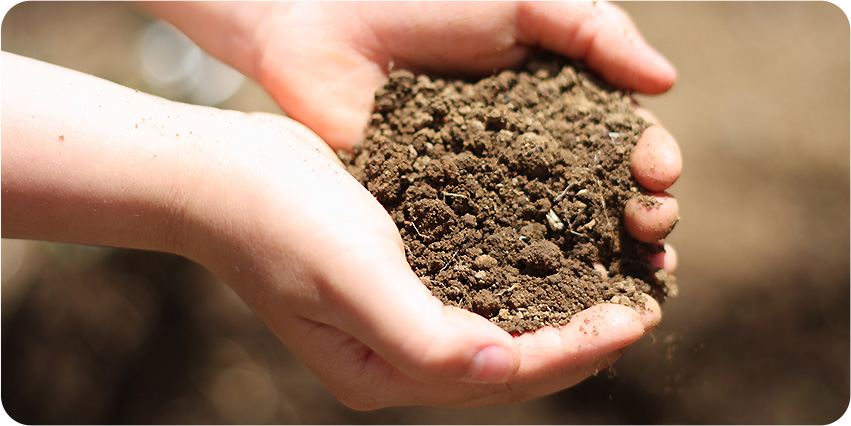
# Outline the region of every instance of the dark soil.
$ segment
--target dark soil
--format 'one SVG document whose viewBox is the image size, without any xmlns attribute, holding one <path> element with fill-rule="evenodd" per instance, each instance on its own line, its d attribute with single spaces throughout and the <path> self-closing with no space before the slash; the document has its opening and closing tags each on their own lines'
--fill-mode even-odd
<svg viewBox="0 0 851 426">
<path fill-rule="evenodd" d="M 596 304 L 608 302 L 636 306 L 646 292 L 662 302 L 674 282 L 650 265 L 647 255 L 658 250 L 655 246 L 639 242 L 626 235 L 621 219 L 626 201 L 641 190 L 629 173 L 629 155 L 639 135 L 649 125 L 635 113 L 636 103 L 628 96 L 605 85 L 578 64 L 551 55 L 537 55 L 520 70 L 507 70 L 475 82 L 436 78 L 403 70 L 392 70 L 389 82 L 376 93 L 374 112 L 366 132 L 366 142 L 344 159 L 349 169 L 386 208 L 397 225 L 406 246 L 409 263 L 427 287 L 445 303 L 476 312 L 510 332 L 518 333 L 566 323 L 573 315 Z"/>
</svg>

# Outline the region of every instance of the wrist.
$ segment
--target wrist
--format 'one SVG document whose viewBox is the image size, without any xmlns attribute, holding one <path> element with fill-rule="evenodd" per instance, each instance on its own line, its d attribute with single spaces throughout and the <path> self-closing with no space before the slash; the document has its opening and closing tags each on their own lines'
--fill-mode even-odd
<svg viewBox="0 0 851 426">
<path fill-rule="evenodd" d="M 263 247 L 279 250 L 281 244 L 280 235 L 303 226 L 303 221 L 296 220 L 296 214 L 306 196 L 303 191 L 310 186 L 310 179 L 323 167 L 329 167 L 342 174 L 346 171 L 332 163 L 339 162 L 335 153 L 314 134 L 302 125 L 288 118 L 264 113 L 245 113 L 222 111 L 228 119 L 212 119 L 196 137 L 204 139 L 204 144 L 195 148 L 191 178 L 195 184 L 186 188 L 189 193 L 180 195 L 185 201 L 182 217 L 180 254 L 195 260 L 220 274 L 223 265 L 233 270 L 242 258 L 246 264 L 244 269 L 249 269 L 248 263 L 259 264 L 264 255 Z"/>
<path fill-rule="evenodd" d="M 204 169 L 205 136 L 199 132 L 210 132 L 211 124 L 225 121 L 217 110 L 176 103 L 142 93 L 87 75 L 18 56 L 3 53 L 2 175 L 3 179 L 2 228 L 4 237 L 33 239 L 154 250 L 181 253 L 184 249 L 186 214 L 191 211 L 194 189 L 202 185 L 199 170 Z"/>
</svg>

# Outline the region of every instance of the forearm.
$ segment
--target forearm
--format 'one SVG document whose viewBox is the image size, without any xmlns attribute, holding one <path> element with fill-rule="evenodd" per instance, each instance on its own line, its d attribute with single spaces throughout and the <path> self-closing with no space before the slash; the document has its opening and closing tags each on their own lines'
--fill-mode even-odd
<svg viewBox="0 0 851 426">
<path fill-rule="evenodd" d="M 197 125 L 203 122 L 201 108 L 170 102 L 87 75 L 3 52 L 2 88 L 2 237 L 37 239 L 170 251 L 180 251 L 182 229 L 190 191 L 197 184 L 199 159 L 192 156 L 193 147 L 199 146 Z"/>
</svg>

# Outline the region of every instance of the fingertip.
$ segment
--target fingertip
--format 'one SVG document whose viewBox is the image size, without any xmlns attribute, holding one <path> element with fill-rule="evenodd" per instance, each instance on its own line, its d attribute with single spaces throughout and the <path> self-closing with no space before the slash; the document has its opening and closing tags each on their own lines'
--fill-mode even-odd
<svg viewBox="0 0 851 426">
<path fill-rule="evenodd" d="M 664 245 L 665 252 L 663 269 L 670 274 L 674 274 L 676 271 L 678 260 L 677 252 L 669 243 Z"/>
<path fill-rule="evenodd" d="M 439 324 L 433 324 L 434 328 L 440 335 L 440 344 L 448 344 L 445 350 L 454 351 L 455 362 L 466 367 L 464 374 L 453 377 L 443 377 L 447 379 L 455 379 L 466 382 L 477 383 L 505 383 L 520 367 L 520 350 L 510 334 L 485 318 L 472 312 L 453 306 L 444 306 L 442 317 Z"/>
<path fill-rule="evenodd" d="M 644 321 L 636 310 L 624 305 L 609 303 L 605 303 L 591 307 L 575 315 L 568 324 L 560 329 L 561 338 L 564 350 L 573 354 L 578 362 L 583 364 L 599 358 L 629 345 L 639 339 L 645 332 Z"/>
<path fill-rule="evenodd" d="M 673 137 L 662 126 L 652 125 L 645 130 L 639 139 L 630 156 L 630 170 L 635 179 L 641 186 L 650 191 L 664 191 L 674 184 L 682 172 L 682 159 L 679 147 Z"/>
<path fill-rule="evenodd" d="M 658 252 L 650 256 L 650 261 L 652 266 L 658 269 L 661 269 L 670 274 L 674 274 L 676 270 L 677 260 L 677 254 L 673 247 L 669 244 L 666 243 L 661 245 L 661 250 Z"/>
<path fill-rule="evenodd" d="M 671 89 L 675 82 L 677 77 L 677 72 L 673 65 L 662 55 L 657 51 L 648 45 L 642 40 L 645 52 L 641 57 L 644 58 L 641 73 L 637 75 L 634 90 L 648 94 L 658 94 L 663 93 Z"/>
<path fill-rule="evenodd" d="M 670 274 L 674 274 L 676 271 L 678 258 L 675 249 L 671 245 L 666 243 L 664 245 L 663 260 L 662 269 Z"/>
<path fill-rule="evenodd" d="M 504 383 L 520 368 L 520 351 L 510 334 L 481 316 L 460 308 L 443 305 L 442 314 L 429 320 L 424 329 L 409 331 L 420 335 L 410 334 L 400 355 L 411 363 L 405 369 L 412 376 L 424 381 L 457 380 L 476 383 Z M 401 367 L 405 362 L 397 364 Z"/>
<path fill-rule="evenodd" d="M 649 94 L 661 93 L 670 89 L 676 80 L 676 71 L 669 61 L 653 48 L 643 39 L 629 15 L 621 7 L 609 2 L 518 2 L 521 17 L 518 29 L 522 40 L 530 44 L 537 44 L 571 58 L 584 60 L 590 67 L 611 83 L 621 88 Z"/>
<path fill-rule="evenodd" d="M 609 14 L 600 14 L 601 17 L 608 15 L 605 19 L 610 23 L 601 27 L 601 32 L 608 32 L 609 36 L 600 37 L 599 49 L 609 52 L 604 55 L 611 59 L 608 65 L 609 72 L 614 73 L 618 80 L 624 80 L 624 88 L 647 94 L 658 94 L 668 91 L 675 83 L 677 74 L 674 66 L 645 40 L 629 15 L 619 6 L 609 3 L 605 3 L 610 9 Z"/>
<path fill-rule="evenodd" d="M 626 204 L 624 212 L 624 225 L 629 235 L 642 242 L 653 243 L 660 241 L 668 235 L 679 220 L 678 205 L 676 199 L 667 193 L 658 193 L 646 192 L 629 200 Z"/>
<path fill-rule="evenodd" d="M 647 94 L 658 94 L 670 90 L 676 79 L 676 71 L 672 64 L 662 55 L 647 43 L 638 30 L 629 15 L 620 7 L 610 3 L 599 2 L 598 13 L 594 15 L 597 31 L 586 57 L 588 63 L 611 82 L 625 89 Z"/>
<path fill-rule="evenodd" d="M 656 328 L 661 321 L 662 316 L 660 304 L 652 297 L 646 294 L 645 294 L 643 298 L 644 305 L 638 307 L 638 313 L 644 326 L 644 333 L 648 332 Z"/>
</svg>

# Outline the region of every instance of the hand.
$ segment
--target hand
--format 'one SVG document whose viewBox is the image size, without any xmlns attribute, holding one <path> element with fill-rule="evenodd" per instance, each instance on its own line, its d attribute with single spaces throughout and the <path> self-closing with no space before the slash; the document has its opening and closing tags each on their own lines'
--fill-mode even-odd
<svg viewBox="0 0 851 426">
<path fill-rule="evenodd" d="M 501 404 L 524 400 L 564 389 L 607 367 L 629 345 L 655 326 L 660 317 L 658 303 L 647 297 L 647 308 L 639 311 L 620 305 L 598 305 L 577 315 L 569 324 L 558 329 L 552 327 L 514 337 L 478 315 L 442 304 L 421 283 L 408 266 L 397 229 L 382 206 L 330 156 L 319 152 L 324 142 L 287 119 L 255 115 L 226 134 L 237 139 L 220 157 L 230 159 L 226 167 L 203 167 L 207 172 L 199 180 L 208 184 L 192 193 L 197 212 L 186 234 L 192 237 L 185 254 L 203 263 L 229 283 L 290 350 L 304 362 L 342 402 L 354 408 L 367 409 L 397 405 L 427 405 L 450 406 Z M 243 131 L 252 137 L 238 138 Z"/>
<path fill-rule="evenodd" d="M 618 305 L 603 305 L 587 310 L 561 329 L 549 328 L 512 339 L 478 317 L 441 306 L 410 273 L 391 222 L 362 188 L 353 186 L 345 175 L 332 182 L 305 181 L 303 197 L 324 195 L 319 211 L 313 203 L 300 206 L 312 212 L 302 220 L 320 225 L 322 238 L 301 238 L 299 255 L 322 274 L 301 277 L 286 271 L 266 276 L 263 287 L 284 291 L 288 286 L 270 284 L 287 276 L 299 278 L 285 281 L 315 289 L 313 303 L 298 303 L 290 306 L 314 306 L 283 321 L 274 315 L 278 305 L 262 307 L 274 298 L 260 297 L 253 305 L 267 323 L 345 403 L 361 408 L 408 404 L 461 405 L 506 403 L 531 398 L 571 386 L 614 360 L 620 350 L 654 327 L 661 317 L 658 307 L 652 300 L 641 314 Z M 289 115 L 310 127 L 335 149 L 347 149 L 359 141 L 371 109 L 374 91 L 386 81 L 387 64 L 441 73 L 483 74 L 520 63 L 533 44 L 584 60 L 607 79 L 626 89 L 649 93 L 665 92 L 674 82 L 674 70 L 640 38 L 626 15 L 608 3 L 403 4 L 230 4 L 149 5 L 150 9 L 170 20 L 202 46 L 260 82 Z M 649 209 L 634 201 L 627 206 L 625 221 L 630 233 L 644 242 L 663 239 L 677 219 L 676 201 L 661 193 L 679 177 L 681 162 L 678 145 L 664 129 L 654 125 L 641 137 L 630 164 L 636 180 L 662 200 L 661 208 Z M 478 377 L 503 384 L 485 385 L 458 382 L 469 374 L 474 354 L 490 345 L 507 349 L 508 360 L 496 356 Z M 268 235 L 270 247 L 281 246 L 271 235 L 284 240 L 288 232 L 308 232 L 297 222 Z M 667 255 L 653 260 L 672 273 L 674 253 L 668 248 Z M 597 334 L 582 334 L 583 327 L 596 327 Z M 322 267 L 324 261 L 337 266 Z"/>
</svg>

